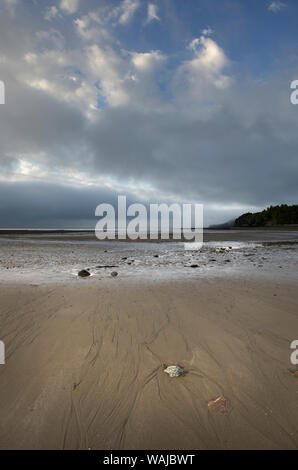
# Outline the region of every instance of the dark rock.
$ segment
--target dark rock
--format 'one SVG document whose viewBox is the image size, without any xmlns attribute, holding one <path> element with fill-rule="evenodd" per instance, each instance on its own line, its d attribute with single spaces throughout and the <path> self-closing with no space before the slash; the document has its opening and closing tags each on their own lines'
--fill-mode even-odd
<svg viewBox="0 0 298 470">
<path fill-rule="evenodd" d="M 193 264 L 189 267 L 193 268 L 197 268 L 200 266 L 196 264 Z"/>
<path fill-rule="evenodd" d="M 114 271 L 112 272 L 111 273 L 112 278 L 113 277 L 117 277 L 118 276 L 118 272 Z"/>
<path fill-rule="evenodd" d="M 80 277 L 86 277 L 90 276 L 90 272 L 84 269 L 80 271 L 79 270 L 78 275 Z"/>
</svg>

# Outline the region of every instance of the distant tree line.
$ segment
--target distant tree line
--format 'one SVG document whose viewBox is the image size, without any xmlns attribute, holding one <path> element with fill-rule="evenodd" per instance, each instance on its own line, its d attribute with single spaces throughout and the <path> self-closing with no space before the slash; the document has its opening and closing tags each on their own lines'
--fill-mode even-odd
<svg viewBox="0 0 298 470">
<path fill-rule="evenodd" d="M 271 206 L 261 212 L 255 213 L 246 213 L 242 215 L 235 220 L 235 226 L 240 227 L 253 227 L 268 226 L 283 225 L 298 224 L 298 205 L 294 205 L 290 206 L 285 204 L 277 206 Z"/>
</svg>

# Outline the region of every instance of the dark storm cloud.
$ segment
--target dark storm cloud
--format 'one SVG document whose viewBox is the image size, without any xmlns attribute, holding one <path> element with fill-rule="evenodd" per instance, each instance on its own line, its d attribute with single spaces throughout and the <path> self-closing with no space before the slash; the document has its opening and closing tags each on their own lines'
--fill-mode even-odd
<svg viewBox="0 0 298 470">
<path fill-rule="evenodd" d="M 207 120 L 171 113 L 167 115 L 147 115 L 127 109 L 121 110 L 106 110 L 105 117 L 100 126 L 93 130 L 92 139 L 96 168 L 126 177 L 133 175 L 142 180 L 149 180 L 156 186 L 180 196 L 203 201 L 229 203 L 236 202 L 240 204 L 253 206 L 276 202 L 296 201 L 298 196 L 297 180 L 298 162 L 297 156 L 298 148 L 298 110 L 289 103 L 289 91 L 286 83 L 277 83 L 265 92 L 265 87 L 256 87 L 252 90 L 238 90 L 238 94 L 229 94 L 216 112 Z"/>
<path fill-rule="evenodd" d="M 73 187 L 64 185 L 48 184 L 37 182 L 19 182 L 15 183 L 5 182 L 0 182 L 0 228 L 44 228 L 89 228 L 94 229 L 98 218 L 95 217 L 95 210 L 97 205 L 109 201 L 117 212 L 117 193 L 111 189 L 105 188 L 79 187 Z M 136 197 L 127 193 L 127 206 L 135 201 Z"/>
</svg>

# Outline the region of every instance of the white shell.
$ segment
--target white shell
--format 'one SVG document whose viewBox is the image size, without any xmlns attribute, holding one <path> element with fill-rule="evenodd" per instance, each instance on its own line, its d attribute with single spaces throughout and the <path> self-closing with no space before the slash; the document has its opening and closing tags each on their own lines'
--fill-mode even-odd
<svg viewBox="0 0 298 470">
<path fill-rule="evenodd" d="M 184 372 L 182 368 L 176 365 L 171 365 L 173 366 L 169 366 L 163 371 L 166 372 L 171 377 L 177 377 L 184 374 Z"/>
</svg>

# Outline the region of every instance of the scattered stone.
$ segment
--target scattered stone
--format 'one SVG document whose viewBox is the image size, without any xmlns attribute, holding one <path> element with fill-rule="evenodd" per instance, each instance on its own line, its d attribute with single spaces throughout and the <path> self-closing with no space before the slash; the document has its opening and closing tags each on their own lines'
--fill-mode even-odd
<svg viewBox="0 0 298 470">
<path fill-rule="evenodd" d="M 289 369 L 289 370 L 293 377 L 298 378 L 298 369 Z"/>
<path fill-rule="evenodd" d="M 157 254 L 153 255 L 155 258 L 158 258 L 159 256 L 160 255 Z"/>
<path fill-rule="evenodd" d="M 208 409 L 211 411 L 216 413 L 219 412 L 223 414 L 224 414 L 228 413 L 229 409 L 229 405 L 227 400 L 225 397 L 221 396 L 213 400 L 209 401 L 208 404 Z"/>
<path fill-rule="evenodd" d="M 112 278 L 113 277 L 117 277 L 118 276 L 118 272 L 114 271 L 112 272 L 111 273 Z"/>
<path fill-rule="evenodd" d="M 227 263 L 232 261 L 228 259 L 224 261 Z"/>
<path fill-rule="evenodd" d="M 84 269 L 80 271 L 79 270 L 78 275 L 80 277 L 86 277 L 90 276 L 90 272 Z"/>
<path fill-rule="evenodd" d="M 170 377 L 177 377 L 185 374 L 184 373 L 183 369 L 180 366 L 174 365 L 171 366 L 169 366 L 165 369 L 164 370 L 165 373 L 169 374 Z"/>
<path fill-rule="evenodd" d="M 193 264 L 189 266 L 192 268 L 197 268 L 200 266 L 197 264 Z"/>
<path fill-rule="evenodd" d="M 123 261 L 127 260 L 127 257 L 122 257 L 122 260 L 125 260 Z"/>
<path fill-rule="evenodd" d="M 222 254 L 230 250 L 228 249 L 230 248 L 223 247 L 218 248 L 216 249 L 216 253 L 220 253 Z"/>
</svg>

